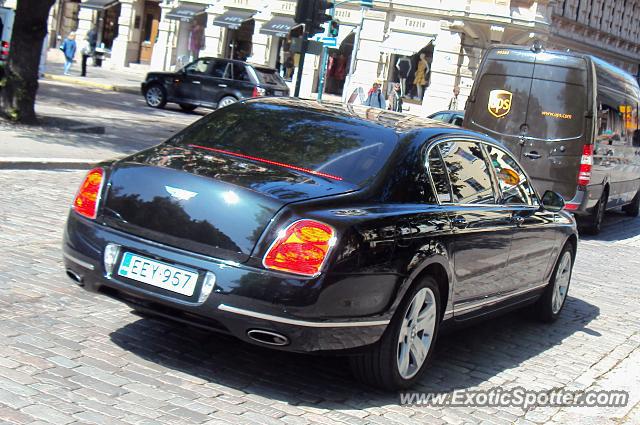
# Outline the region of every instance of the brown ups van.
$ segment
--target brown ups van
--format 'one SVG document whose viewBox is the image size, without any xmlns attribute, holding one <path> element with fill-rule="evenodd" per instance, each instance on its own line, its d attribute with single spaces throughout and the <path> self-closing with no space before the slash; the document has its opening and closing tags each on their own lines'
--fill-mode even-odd
<svg viewBox="0 0 640 425">
<path fill-rule="evenodd" d="M 562 194 L 567 201 L 566 209 L 573 211 L 582 225 L 592 233 L 598 233 L 605 210 L 621 206 L 630 216 L 637 216 L 640 208 L 640 146 L 638 109 L 640 101 L 640 89 L 636 80 L 626 72 L 592 56 L 577 53 L 548 51 L 517 46 L 494 46 L 485 53 L 476 77 L 466 108 L 464 127 L 489 134 L 509 147 L 528 172 L 541 193 L 552 190 Z"/>
</svg>

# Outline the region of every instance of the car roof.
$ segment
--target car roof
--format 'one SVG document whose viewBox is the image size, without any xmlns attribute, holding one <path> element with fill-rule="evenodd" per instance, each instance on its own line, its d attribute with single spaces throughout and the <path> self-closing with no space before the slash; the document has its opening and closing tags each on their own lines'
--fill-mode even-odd
<svg viewBox="0 0 640 425">
<path fill-rule="evenodd" d="M 270 67 L 257 64 L 248 63 L 245 61 L 233 59 L 224 58 L 210 57 L 199 57 L 198 59 L 214 60 L 218 61 L 222 61 L 245 65 L 247 65 L 259 70 L 262 69 L 267 70 L 271 70 L 275 71 L 275 68 Z"/>
</svg>

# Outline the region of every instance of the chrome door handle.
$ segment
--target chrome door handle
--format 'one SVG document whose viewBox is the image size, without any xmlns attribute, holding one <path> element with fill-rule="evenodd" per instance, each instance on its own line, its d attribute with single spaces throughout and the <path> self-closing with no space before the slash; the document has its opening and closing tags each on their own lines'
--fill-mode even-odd
<svg viewBox="0 0 640 425">
<path fill-rule="evenodd" d="M 202 83 L 199 81 L 195 80 L 191 82 L 194 84 L 198 84 L 199 85 Z"/>
<path fill-rule="evenodd" d="M 225 84 L 218 84 L 218 87 L 220 87 L 224 88 L 229 87 Z"/>
<path fill-rule="evenodd" d="M 467 222 L 465 218 L 461 217 L 456 217 L 450 220 L 452 226 L 458 228 L 464 228 L 467 226 Z"/>
<path fill-rule="evenodd" d="M 524 157 L 525 156 L 531 159 L 537 159 L 541 158 L 541 155 L 534 151 L 530 152 L 524 153 Z"/>
</svg>

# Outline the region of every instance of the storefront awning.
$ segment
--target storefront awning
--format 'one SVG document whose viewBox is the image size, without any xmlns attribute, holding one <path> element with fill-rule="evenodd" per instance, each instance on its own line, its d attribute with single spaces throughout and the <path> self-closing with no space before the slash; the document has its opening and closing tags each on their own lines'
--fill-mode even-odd
<svg viewBox="0 0 640 425">
<path fill-rule="evenodd" d="M 190 22 L 194 20 L 196 16 L 200 14 L 205 12 L 206 6 L 202 5 L 192 4 L 182 4 L 177 7 L 173 9 L 165 15 L 166 19 L 177 20 L 184 22 Z"/>
<path fill-rule="evenodd" d="M 297 25 L 291 17 L 286 17 L 283 16 L 279 17 L 275 17 L 263 25 L 260 31 L 263 34 L 281 37 L 286 37 L 291 29 L 292 28 Z"/>
<path fill-rule="evenodd" d="M 223 14 L 216 17 L 213 22 L 214 25 L 225 27 L 229 29 L 239 29 L 243 22 L 252 19 L 254 12 L 245 11 L 237 10 L 229 10 Z"/>
<path fill-rule="evenodd" d="M 82 8 L 96 10 L 103 10 L 111 7 L 116 5 L 120 1 L 116 0 L 88 0 L 81 3 L 80 6 Z"/>
<path fill-rule="evenodd" d="M 411 56 L 413 55 L 428 45 L 435 37 L 409 33 L 395 32 L 391 32 L 387 38 L 383 42 L 380 47 L 381 52 L 407 56 Z"/>
</svg>

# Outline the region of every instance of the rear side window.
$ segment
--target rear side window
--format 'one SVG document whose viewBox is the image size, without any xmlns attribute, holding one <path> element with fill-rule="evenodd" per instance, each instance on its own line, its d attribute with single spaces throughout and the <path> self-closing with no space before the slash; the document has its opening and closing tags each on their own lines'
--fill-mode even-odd
<svg viewBox="0 0 640 425">
<path fill-rule="evenodd" d="M 453 198 L 452 197 L 449 184 L 447 178 L 445 165 L 440 155 L 438 147 L 431 149 L 428 160 L 429 170 L 439 202 L 442 203 L 451 203 Z"/>
<path fill-rule="evenodd" d="M 212 64 L 210 74 L 214 77 L 218 78 L 231 79 L 231 72 L 232 64 L 228 62 L 220 61 L 216 61 Z"/>
<path fill-rule="evenodd" d="M 286 84 L 280 75 L 274 70 L 263 68 L 254 68 L 257 76 L 260 82 L 264 84 L 271 85 L 286 85 Z"/>
<path fill-rule="evenodd" d="M 498 178 L 498 183 L 502 196 L 502 203 L 509 205 L 527 205 L 532 206 L 538 204 L 535 192 L 523 170 L 509 154 L 498 148 L 489 145 L 485 145 L 489 158 Z"/>
<path fill-rule="evenodd" d="M 251 82 L 246 66 L 238 64 L 234 64 L 233 68 L 234 74 L 233 79 L 237 81 Z"/>
<path fill-rule="evenodd" d="M 492 185 L 490 172 L 481 147 L 478 143 L 472 142 L 461 141 L 459 142 L 448 142 L 442 143 L 438 146 L 446 167 L 453 194 L 453 202 L 461 204 L 494 204 L 496 199 Z"/>
<path fill-rule="evenodd" d="M 216 111 L 174 136 L 168 143 L 186 146 L 195 145 L 214 150 L 224 156 L 241 156 L 251 160 L 277 166 L 281 164 L 289 168 L 295 167 L 329 175 L 352 184 L 361 185 L 376 175 L 386 163 L 397 144 L 397 138 L 391 130 L 387 131 L 372 123 L 352 123 L 349 118 L 269 103 L 239 103 Z M 264 172 L 269 174 L 269 167 L 264 167 Z"/>
</svg>

